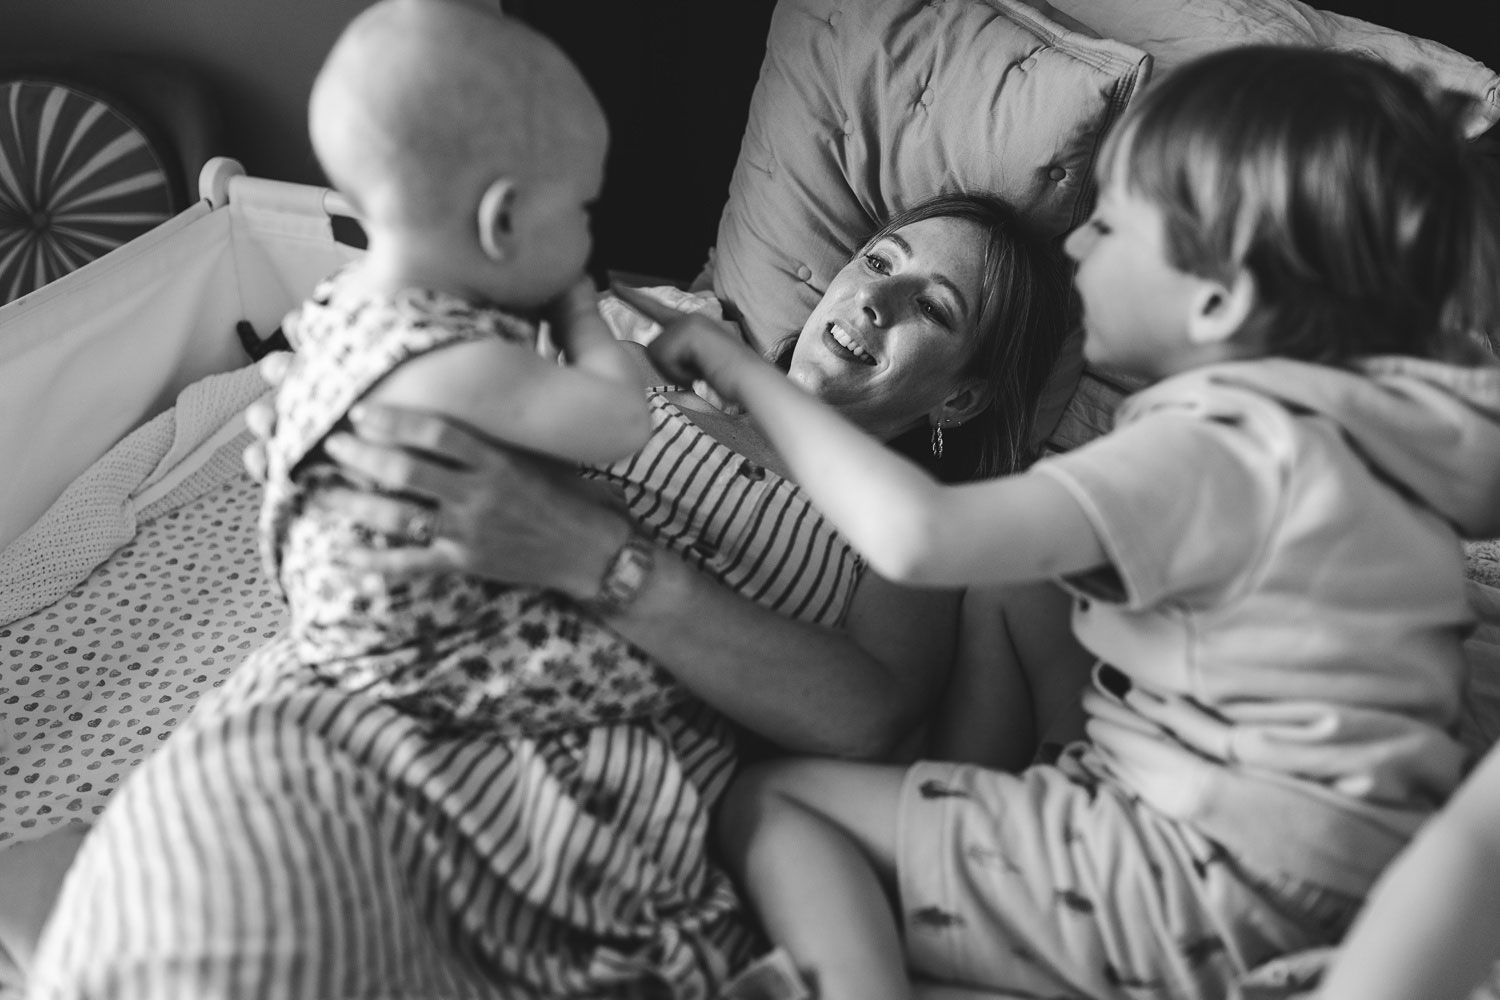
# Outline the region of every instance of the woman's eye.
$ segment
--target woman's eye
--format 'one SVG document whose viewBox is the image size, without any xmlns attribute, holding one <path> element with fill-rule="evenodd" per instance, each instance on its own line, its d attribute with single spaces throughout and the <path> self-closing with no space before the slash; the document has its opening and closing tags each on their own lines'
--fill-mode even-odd
<svg viewBox="0 0 1500 1000">
<path fill-rule="evenodd" d="M 883 255 L 871 252 L 866 254 L 864 259 L 867 266 L 877 272 L 883 274 L 889 272 L 889 262 Z"/>
<path fill-rule="evenodd" d="M 929 318 L 946 326 L 950 325 L 947 311 L 939 304 L 929 299 L 922 299 L 918 301 L 918 308 Z"/>
</svg>

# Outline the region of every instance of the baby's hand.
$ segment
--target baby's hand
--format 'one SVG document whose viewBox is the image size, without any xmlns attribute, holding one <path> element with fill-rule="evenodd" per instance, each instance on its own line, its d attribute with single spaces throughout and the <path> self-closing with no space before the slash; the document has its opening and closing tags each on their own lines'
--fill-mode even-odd
<svg viewBox="0 0 1500 1000">
<path fill-rule="evenodd" d="M 663 375 L 684 385 L 702 379 L 724 400 L 736 405 L 740 403 L 735 387 L 738 375 L 747 366 L 764 364 L 761 358 L 742 342 L 734 328 L 702 314 L 683 312 L 628 287 L 616 286 L 613 290 L 626 304 L 662 326 L 662 331 L 646 349 L 653 363 Z"/>
<path fill-rule="evenodd" d="M 598 310 L 597 292 L 588 277 L 582 277 L 549 304 L 545 309 L 544 318 L 548 321 L 552 340 L 572 361 L 595 340 L 613 340 Z"/>
</svg>

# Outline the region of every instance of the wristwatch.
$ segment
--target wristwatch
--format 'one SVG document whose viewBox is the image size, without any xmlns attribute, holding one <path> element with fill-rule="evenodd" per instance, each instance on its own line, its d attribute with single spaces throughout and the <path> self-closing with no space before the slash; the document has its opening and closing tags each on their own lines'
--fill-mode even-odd
<svg viewBox="0 0 1500 1000">
<path fill-rule="evenodd" d="M 644 588 L 654 567 L 654 549 L 651 541 L 638 528 L 632 528 L 630 535 L 620 549 L 612 556 L 601 577 L 598 594 L 585 602 L 586 607 L 600 618 L 619 614 L 636 599 Z"/>
</svg>

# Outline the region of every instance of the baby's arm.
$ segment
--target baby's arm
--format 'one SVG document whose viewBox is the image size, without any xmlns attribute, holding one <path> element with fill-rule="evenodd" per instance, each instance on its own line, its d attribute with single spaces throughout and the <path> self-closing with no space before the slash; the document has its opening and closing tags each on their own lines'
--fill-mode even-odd
<svg viewBox="0 0 1500 1000">
<path fill-rule="evenodd" d="M 639 367 L 624 345 L 613 339 L 595 307 L 592 289 L 580 283 L 554 305 L 554 333 L 570 364 L 561 365 L 540 355 L 528 345 L 493 338 L 464 342 L 436 350 L 403 363 L 367 395 L 371 401 L 434 413 L 457 420 L 498 441 L 571 462 L 610 462 L 639 450 L 651 430 Z"/>
<path fill-rule="evenodd" d="M 589 279 L 585 278 L 577 282 L 554 302 L 547 315 L 553 340 L 562 351 L 568 363 L 580 369 L 610 380 L 634 386 L 644 391 L 645 383 L 640 374 L 638 361 L 614 335 L 598 310 L 597 293 Z"/>
<path fill-rule="evenodd" d="M 957 486 L 945 486 L 800 388 L 703 316 L 677 314 L 664 305 L 630 298 L 630 304 L 663 323 L 664 331 L 647 350 L 660 369 L 673 377 L 703 377 L 723 396 L 747 409 L 818 508 L 883 577 L 905 584 L 947 586 L 1030 581 L 1091 569 L 1107 562 L 1101 540 L 1076 498 L 1051 477 L 1024 474 Z"/>
<path fill-rule="evenodd" d="M 1317 996 L 1319 1000 L 1461 1000 L 1471 995 L 1500 957 L 1495 928 L 1500 927 L 1500 784 L 1500 751 L 1491 751 L 1445 809 L 1423 829 L 1380 879 L 1340 951 Z"/>
</svg>

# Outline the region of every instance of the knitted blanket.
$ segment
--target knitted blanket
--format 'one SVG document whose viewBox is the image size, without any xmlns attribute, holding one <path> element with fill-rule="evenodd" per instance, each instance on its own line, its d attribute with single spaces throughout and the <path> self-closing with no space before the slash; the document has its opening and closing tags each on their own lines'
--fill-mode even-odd
<svg viewBox="0 0 1500 1000">
<path fill-rule="evenodd" d="M 71 484 L 38 521 L 0 553 L 0 625 L 7 624 L 52 604 L 71 590 L 122 545 L 133 539 L 141 526 L 197 498 L 242 471 L 241 453 L 250 440 L 239 412 L 268 389 L 257 368 L 250 366 L 195 382 L 179 395 L 175 406 L 130 433 Z"/>
</svg>

